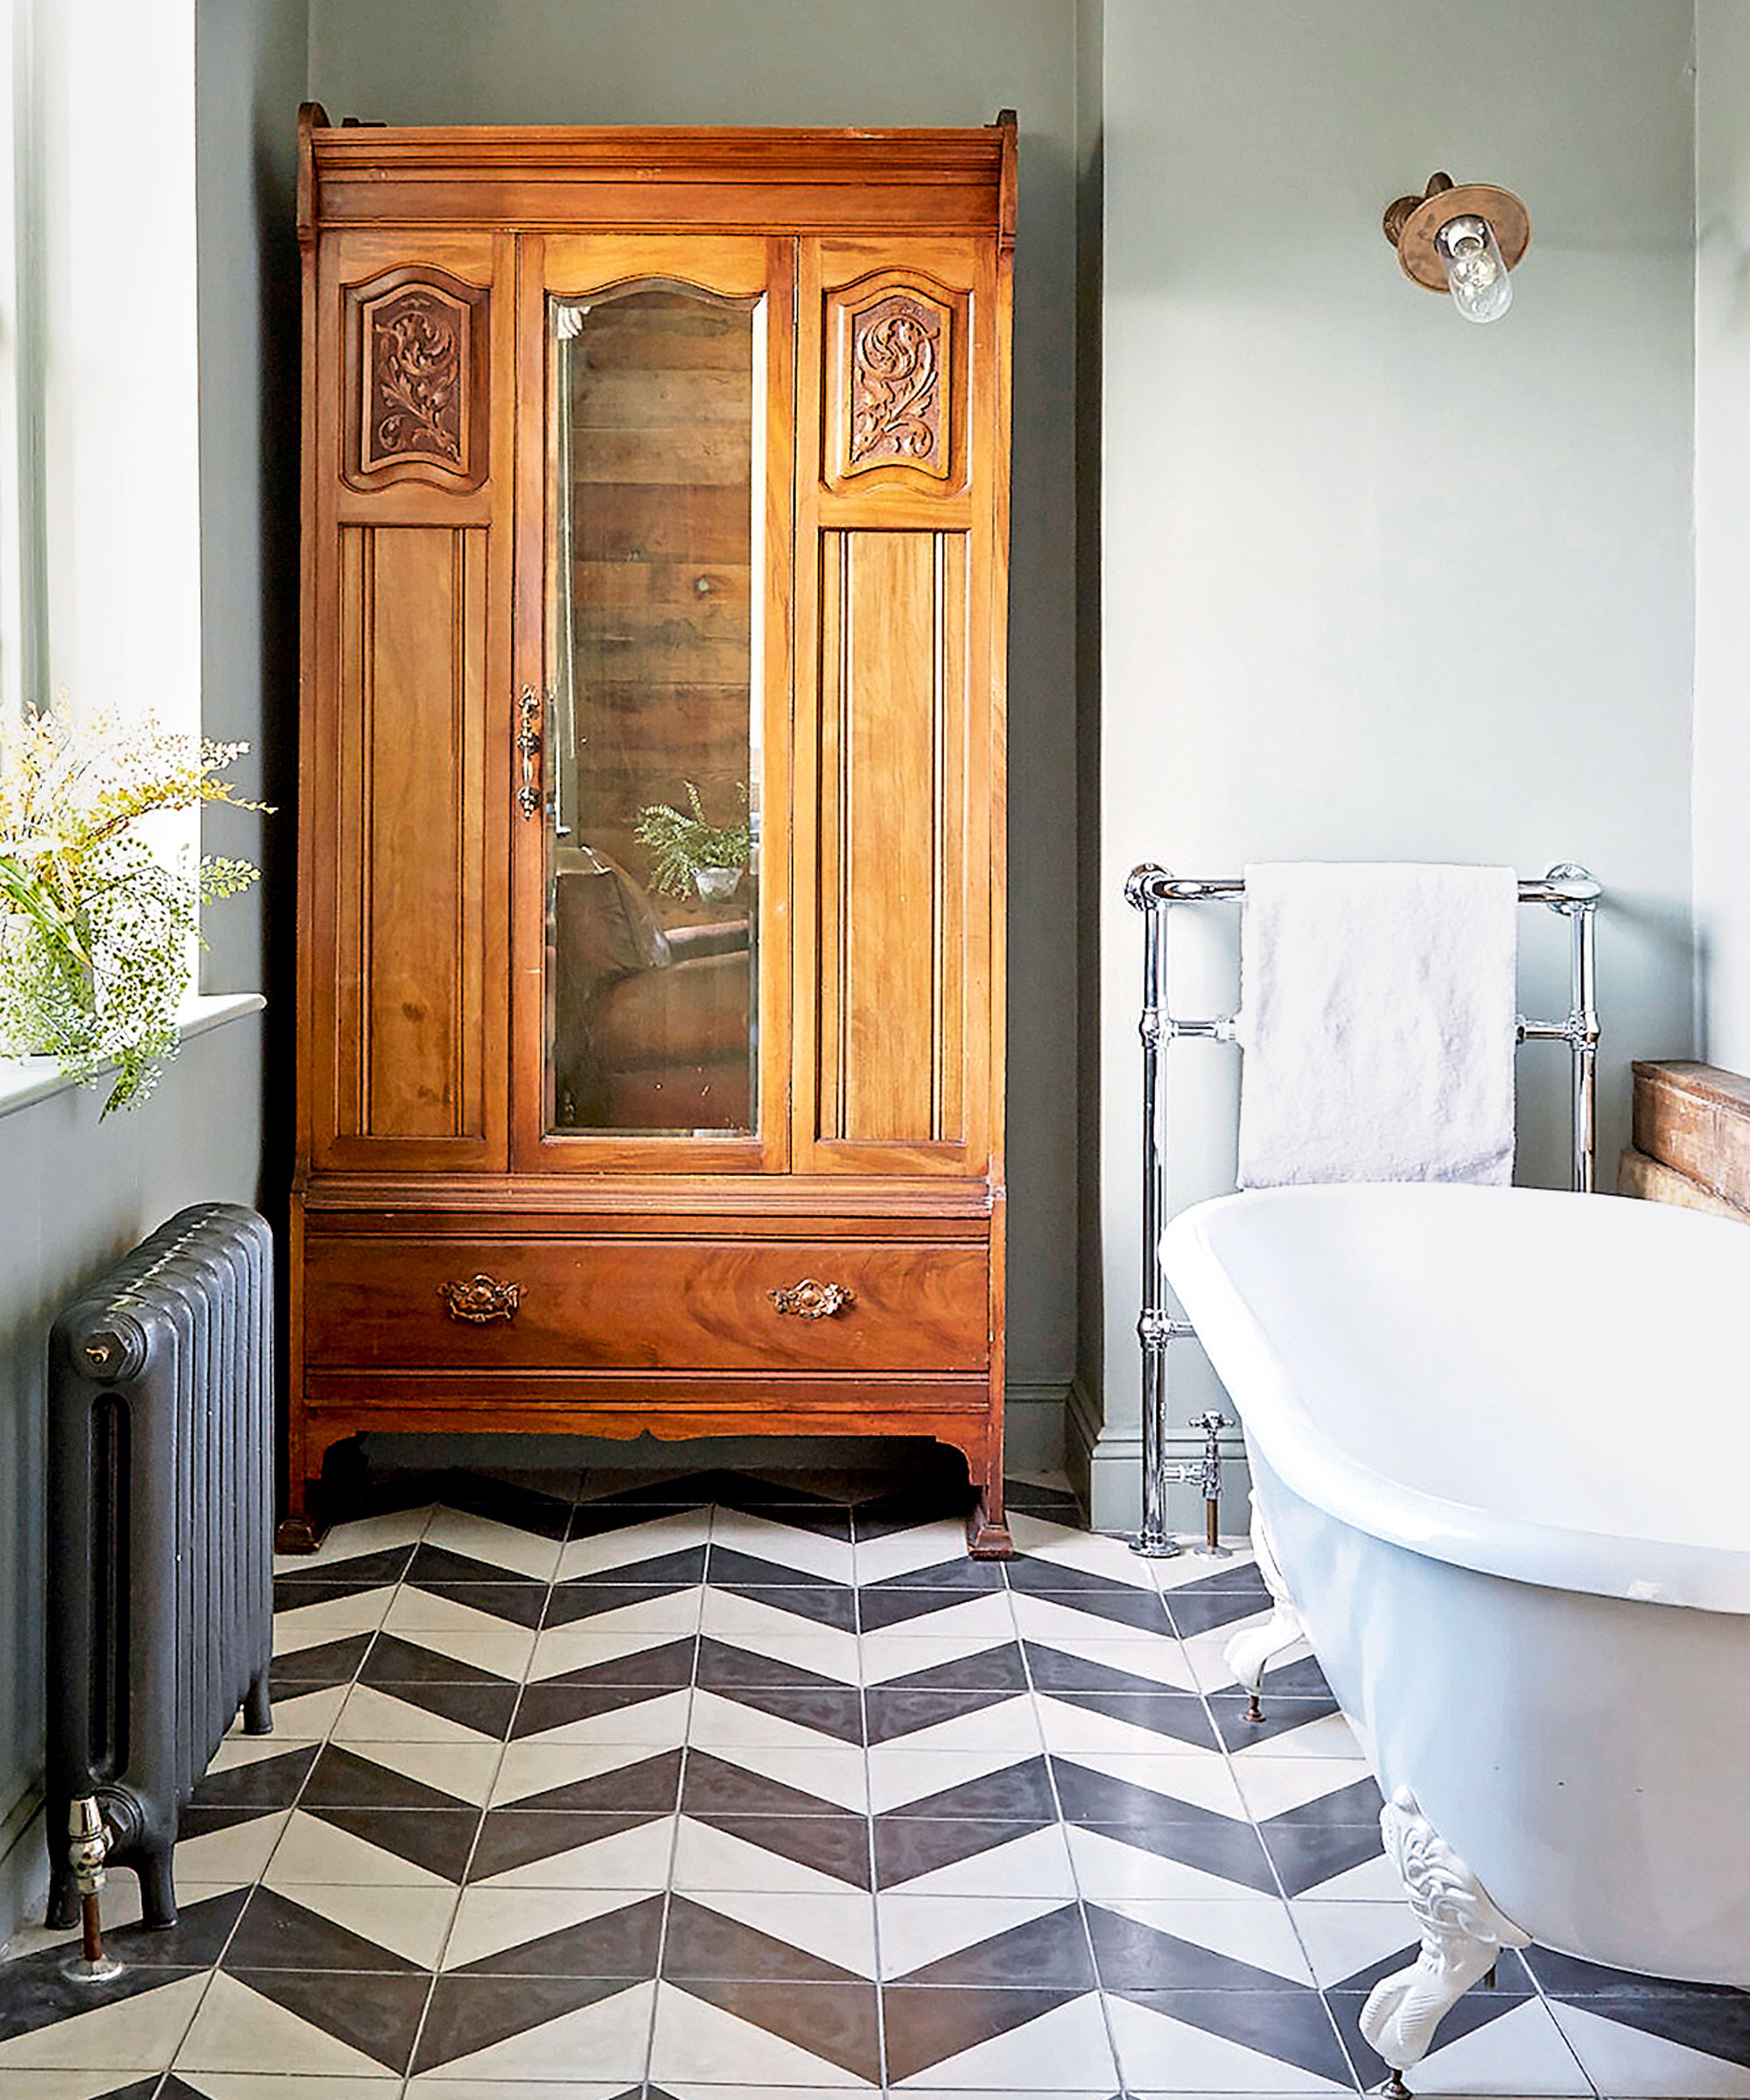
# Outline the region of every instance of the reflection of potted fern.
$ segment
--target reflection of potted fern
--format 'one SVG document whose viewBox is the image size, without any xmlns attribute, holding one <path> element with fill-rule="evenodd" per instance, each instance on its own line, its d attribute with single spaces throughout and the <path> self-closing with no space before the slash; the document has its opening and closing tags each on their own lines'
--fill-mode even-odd
<svg viewBox="0 0 1750 2100">
<path fill-rule="evenodd" d="M 667 805 L 647 805 L 639 811 L 634 835 L 652 855 L 654 886 L 661 892 L 684 898 L 691 888 L 707 900 L 721 900 L 733 894 L 752 854 L 752 829 L 746 818 L 730 825 L 712 825 L 706 818 L 696 785 L 684 782 L 690 815 Z"/>
<path fill-rule="evenodd" d="M 192 869 L 164 866 L 135 830 L 142 818 L 213 801 L 257 810 L 216 775 L 246 748 L 176 735 L 148 718 L 129 725 L 99 716 L 77 726 L 60 710 L 26 711 L 21 722 L 0 729 L 0 1055 L 46 1054 L 81 1082 L 113 1064 L 116 1076 L 102 1112 L 142 1100 L 178 1044 L 177 1011 L 187 986 L 200 905 L 244 888 L 256 871 L 241 862 L 205 856 Z"/>
</svg>

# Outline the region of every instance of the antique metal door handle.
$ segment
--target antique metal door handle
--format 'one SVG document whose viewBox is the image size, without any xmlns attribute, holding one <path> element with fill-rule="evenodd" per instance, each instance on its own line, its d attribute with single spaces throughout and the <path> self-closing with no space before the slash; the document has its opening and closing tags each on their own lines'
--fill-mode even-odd
<svg viewBox="0 0 1750 2100">
<path fill-rule="evenodd" d="M 533 686 L 525 685 L 521 694 L 518 709 L 519 727 L 514 744 L 521 763 L 521 783 L 517 795 L 518 806 L 525 818 L 536 816 L 540 808 L 540 793 L 536 781 L 536 762 L 541 753 L 540 704 Z"/>
<path fill-rule="evenodd" d="M 451 1319 L 477 1325 L 514 1319 L 520 1302 L 522 1287 L 518 1283 L 496 1279 L 483 1271 L 469 1278 L 447 1281 L 439 1286 L 438 1292 Z"/>
<path fill-rule="evenodd" d="M 780 1314 L 792 1314 L 812 1320 L 831 1316 L 855 1302 L 853 1290 L 838 1283 L 824 1283 L 807 1278 L 793 1286 L 769 1290 L 767 1295 Z"/>
</svg>

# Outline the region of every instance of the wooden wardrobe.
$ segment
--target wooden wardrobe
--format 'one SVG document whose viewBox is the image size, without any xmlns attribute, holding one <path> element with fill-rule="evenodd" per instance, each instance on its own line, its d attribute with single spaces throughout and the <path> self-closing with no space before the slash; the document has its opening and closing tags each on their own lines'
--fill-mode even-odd
<svg viewBox="0 0 1750 2100">
<path fill-rule="evenodd" d="M 1008 1551 L 1002 1504 L 1004 668 L 1015 120 L 974 130 L 418 130 L 331 124 L 311 105 L 300 122 L 304 402 L 298 1156 L 292 1204 L 289 1499 L 282 1545 L 316 1544 L 324 1455 L 340 1440 L 377 1430 L 928 1436 L 963 1451 L 978 1494 L 970 1550 Z"/>
</svg>

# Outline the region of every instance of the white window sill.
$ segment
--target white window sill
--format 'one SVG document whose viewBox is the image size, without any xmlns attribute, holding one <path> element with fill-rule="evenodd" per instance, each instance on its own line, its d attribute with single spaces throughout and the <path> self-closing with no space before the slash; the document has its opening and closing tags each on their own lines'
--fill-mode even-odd
<svg viewBox="0 0 1750 2100">
<path fill-rule="evenodd" d="M 45 1056 L 19 1059 L 0 1058 L 0 1116 L 72 1088 L 78 1083 L 62 1074 L 53 1060 Z M 178 1021 L 178 1035 L 183 1041 L 241 1017 L 262 1011 L 266 1001 L 258 992 L 193 997 L 185 1002 Z"/>
</svg>

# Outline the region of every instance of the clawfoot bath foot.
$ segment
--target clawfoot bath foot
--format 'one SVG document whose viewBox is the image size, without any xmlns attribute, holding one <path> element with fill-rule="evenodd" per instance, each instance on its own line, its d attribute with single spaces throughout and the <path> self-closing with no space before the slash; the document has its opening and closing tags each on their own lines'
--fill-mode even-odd
<svg viewBox="0 0 1750 2100">
<path fill-rule="evenodd" d="M 1257 1567 L 1274 1603 L 1271 1616 L 1264 1625 L 1236 1634 L 1224 1649 L 1225 1665 L 1249 1694 L 1248 1721 L 1263 1721 L 1260 1698 L 1263 1677 L 1269 1662 L 1302 1637 L 1304 1628 L 1298 1612 L 1290 1600 L 1286 1584 L 1274 1554 L 1256 1494 L 1251 1497 L 1250 1536 Z"/>
<path fill-rule="evenodd" d="M 1508 1921 L 1486 1894 L 1470 1870 L 1422 1814 L 1413 1793 L 1400 1786 L 1381 1812 L 1381 1825 L 1388 1853 L 1398 1871 L 1421 1934 L 1421 1950 L 1416 1964 L 1381 1981 L 1370 1993 L 1360 2019 L 1366 2040 L 1391 2068 L 1392 2077 L 1381 2090 L 1387 2095 L 1406 2094 L 1402 2073 L 1426 2055 L 1439 2020 L 1466 1990 L 1493 1968 L 1502 1949 L 1524 1946 L 1531 1936 Z"/>
</svg>

